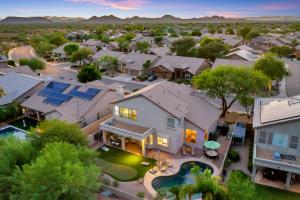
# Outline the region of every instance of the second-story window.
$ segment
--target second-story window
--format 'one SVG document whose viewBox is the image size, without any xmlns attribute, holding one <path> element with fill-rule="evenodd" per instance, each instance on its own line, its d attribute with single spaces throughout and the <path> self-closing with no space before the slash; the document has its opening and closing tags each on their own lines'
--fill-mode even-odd
<svg viewBox="0 0 300 200">
<path fill-rule="evenodd" d="M 137 111 L 133 109 L 131 109 L 124 107 L 119 107 L 119 114 L 118 116 L 133 120 L 137 120 Z M 115 111 L 116 113 L 116 109 L 115 107 Z"/>
<path fill-rule="evenodd" d="M 175 128 L 175 118 L 171 117 L 168 117 L 167 120 L 167 127 L 170 128 Z"/>
<path fill-rule="evenodd" d="M 299 141 L 298 136 L 292 136 L 290 137 L 289 148 L 293 149 L 297 149 L 298 145 L 298 139 Z"/>
</svg>

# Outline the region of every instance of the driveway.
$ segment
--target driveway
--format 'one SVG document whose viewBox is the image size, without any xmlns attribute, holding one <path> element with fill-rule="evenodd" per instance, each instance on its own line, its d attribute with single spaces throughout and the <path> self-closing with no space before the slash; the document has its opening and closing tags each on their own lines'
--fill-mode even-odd
<svg viewBox="0 0 300 200">
<path fill-rule="evenodd" d="M 65 80 L 77 80 L 77 72 L 69 69 L 70 65 L 70 63 L 51 63 L 45 62 L 46 64 L 45 69 L 41 70 L 37 70 L 37 72 L 42 74 L 49 75 L 57 77 L 60 77 Z M 30 46 L 23 46 L 12 49 L 9 53 L 9 57 L 15 61 L 17 62 L 22 58 L 31 58 L 36 57 L 38 56 L 34 53 L 34 49 Z"/>
</svg>

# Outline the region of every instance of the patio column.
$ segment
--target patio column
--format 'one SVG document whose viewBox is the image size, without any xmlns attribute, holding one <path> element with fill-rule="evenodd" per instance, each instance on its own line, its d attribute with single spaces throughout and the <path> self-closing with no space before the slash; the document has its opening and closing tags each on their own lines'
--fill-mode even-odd
<svg viewBox="0 0 300 200">
<path fill-rule="evenodd" d="M 107 137 L 107 132 L 105 131 L 103 131 L 102 136 L 103 143 L 106 144 L 106 139 L 107 141 L 106 135 Z"/>
<path fill-rule="evenodd" d="M 37 114 L 37 120 L 40 121 L 40 115 L 38 111 Z"/>
<path fill-rule="evenodd" d="M 142 155 L 145 156 L 146 154 L 145 143 L 145 139 L 141 140 L 142 151 Z"/>
<path fill-rule="evenodd" d="M 256 170 L 256 166 L 253 166 L 251 177 L 251 181 L 254 182 L 255 182 Z"/>
<path fill-rule="evenodd" d="M 122 148 L 124 151 L 126 147 L 125 142 L 125 137 L 121 137 L 122 147 Z"/>
<path fill-rule="evenodd" d="M 290 187 L 292 173 L 290 171 L 289 173 L 288 171 L 285 185 L 285 189 L 288 190 Z"/>
</svg>

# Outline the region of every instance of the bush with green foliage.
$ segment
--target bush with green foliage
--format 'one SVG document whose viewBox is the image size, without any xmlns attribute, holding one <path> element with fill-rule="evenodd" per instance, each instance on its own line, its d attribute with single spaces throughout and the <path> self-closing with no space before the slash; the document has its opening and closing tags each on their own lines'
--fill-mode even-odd
<svg viewBox="0 0 300 200">
<path fill-rule="evenodd" d="M 8 65 L 13 66 L 15 66 L 15 61 L 13 60 L 8 60 Z"/>
<path fill-rule="evenodd" d="M 45 64 L 41 59 L 37 58 L 32 58 L 30 59 L 24 58 L 20 59 L 19 62 L 20 66 L 28 65 L 33 71 L 40 70 L 44 69 L 45 68 Z"/>
<path fill-rule="evenodd" d="M 93 53 L 89 48 L 80 48 L 80 49 L 72 53 L 71 58 L 71 62 L 75 62 L 79 61 L 80 62 L 79 65 L 81 67 L 83 62 L 91 57 Z"/>
<path fill-rule="evenodd" d="M 141 198 L 144 198 L 145 196 L 145 192 L 143 191 L 141 191 L 137 193 L 137 196 Z"/>
<path fill-rule="evenodd" d="M 77 75 L 77 78 L 79 82 L 85 83 L 90 82 L 96 80 L 100 80 L 101 78 L 101 74 L 99 70 L 97 69 L 95 65 L 91 64 L 90 65 L 86 65 L 80 69 L 80 70 Z"/>
<path fill-rule="evenodd" d="M 228 151 L 228 159 L 229 159 L 234 162 L 238 162 L 240 159 L 240 157 L 239 152 L 233 149 L 230 149 L 229 153 Z"/>
<path fill-rule="evenodd" d="M 16 103 L 12 103 L 3 107 L 0 107 L 0 122 L 3 122 L 11 119 L 15 119 L 16 118 L 22 114 L 22 111 L 20 105 Z"/>
<path fill-rule="evenodd" d="M 113 185 L 115 188 L 119 187 L 119 181 L 115 180 L 113 181 Z"/>
<path fill-rule="evenodd" d="M 194 56 L 194 51 L 196 43 L 194 39 L 191 37 L 184 37 L 186 38 L 179 39 L 173 42 L 171 48 L 170 47 L 171 52 L 176 53 L 177 56 Z"/>
<path fill-rule="evenodd" d="M 138 80 L 142 81 L 146 81 L 148 77 L 148 76 L 146 73 L 145 75 L 141 75 L 136 77 Z"/>
<path fill-rule="evenodd" d="M 65 45 L 63 50 L 65 51 L 63 52 L 67 53 L 65 54 L 69 56 L 73 54 L 71 53 L 78 51 L 79 49 L 79 45 L 75 43 L 70 43 L 66 45 Z"/>
</svg>

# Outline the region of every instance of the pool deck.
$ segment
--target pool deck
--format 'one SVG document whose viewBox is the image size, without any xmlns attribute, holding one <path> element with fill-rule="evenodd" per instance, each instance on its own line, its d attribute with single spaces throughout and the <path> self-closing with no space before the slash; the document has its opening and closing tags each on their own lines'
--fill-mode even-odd
<svg viewBox="0 0 300 200">
<path fill-rule="evenodd" d="M 189 157 L 191 158 L 177 159 L 169 159 L 167 160 L 173 164 L 173 167 L 169 168 L 168 168 L 166 172 L 162 172 L 158 171 L 157 173 L 153 174 L 152 175 L 149 171 L 147 172 L 146 173 L 144 177 L 144 185 L 148 192 L 154 197 L 156 196 L 156 192 L 154 188 L 152 186 L 152 182 L 156 177 L 165 176 L 170 176 L 175 174 L 179 171 L 182 164 L 188 162 L 192 161 L 201 162 L 206 164 L 212 167 L 214 171 L 213 174 L 214 176 L 218 176 L 220 172 L 219 173 L 219 168 L 215 165 L 214 165 L 210 159 L 208 159 L 205 157 L 195 158 L 197 157 Z"/>
</svg>

